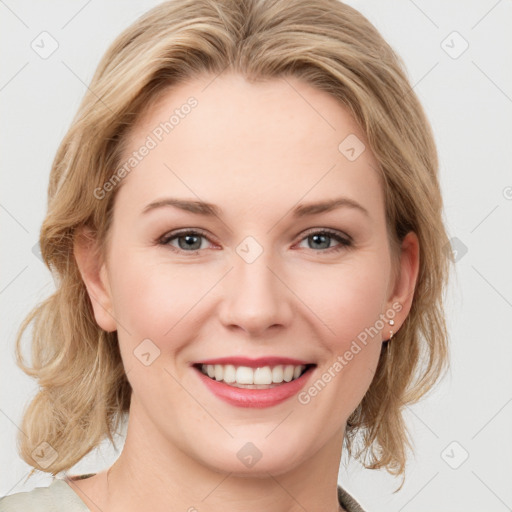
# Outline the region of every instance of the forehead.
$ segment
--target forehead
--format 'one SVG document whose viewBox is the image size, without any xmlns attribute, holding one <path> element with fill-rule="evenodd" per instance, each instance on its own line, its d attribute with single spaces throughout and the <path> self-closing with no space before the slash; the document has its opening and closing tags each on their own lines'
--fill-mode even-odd
<svg viewBox="0 0 512 512">
<path fill-rule="evenodd" d="M 132 129 L 123 161 L 131 159 L 134 166 L 121 183 L 118 200 L 125 199 L 141 208 L 156 197 L 168 195 L 200 199 L 227 206 L 231 200 L 247 209 L 258 209 L 276 204 L 291 207 L 299 202 L 330 198 L 341 194 L 350 196 L 376 208 L 382 207 L 383 201 L 377 162 L 369 149 L 362 132 L 348 111 L 336 98 L 296 78 L 290 77 L 251 82 L 236 73 L 217 76 L 208 75 L 171 87 L 143 116 Z M 141 152 L 144 145 L 151 148 Z"/>
</svg>

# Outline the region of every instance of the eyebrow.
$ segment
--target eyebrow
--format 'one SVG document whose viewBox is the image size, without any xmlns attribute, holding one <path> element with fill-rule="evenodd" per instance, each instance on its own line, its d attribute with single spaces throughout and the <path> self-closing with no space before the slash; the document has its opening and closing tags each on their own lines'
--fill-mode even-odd
<svg viewBox="0 0 512 512">
<path fill-rule="evenodd" d="M 181 199 L 168 197 L 154 201 L 145 206 L 141 213 L 145 214 L 153 210 L 165 207 L 173 207 L 199 215 L 220 217 L 222 210 L 217 206 L 208 202 L 193 200 Z M 342 197 L 324 201 L 299 205 L 292 210 L 292 215 L 295 219 L 318 214 L 328 212 L 341 207 L 345 207 L 355 209 L 369 217 L 369 211 L 357 202 L 347 197 Z"/>
</svg>

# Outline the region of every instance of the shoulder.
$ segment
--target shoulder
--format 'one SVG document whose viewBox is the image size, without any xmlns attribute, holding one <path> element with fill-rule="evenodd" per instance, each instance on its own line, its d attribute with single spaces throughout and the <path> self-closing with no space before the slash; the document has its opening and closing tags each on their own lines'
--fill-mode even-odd
<svg viewBox="0 0 512 512">
<path fill-rule="evenodd" d="M 338 488 L 338 500 L 341 506 L 348 512 L 366 512 L 359 503 L 345 490 L 338 484 L 337 490 Z M 0 512 L 2 512 L 1 509 L 0 507 Z"/>
<path fill-rule="evenodd" d="M 47 487 L 37 487 L 30 491 L 17 493 L 0 498 L 0 512 L 56 512 L 60 511 L 71 512 L 89 512 L 89 510 L 76 494 L 64 480 L 56 479 Z"/>
<path fill-rule="evenodd" d="M 90 512 L 85 504 L 64 480 L 59 479 L 55 479 L 49 487 L 39 487 L 27 492 L 21 492 L 0 498 L 0 512 L 56 512 L 60 511 L 71 512 Z M 338 499 L 341 506 L 348 512 L 365 512 L 359 503 L 346 491 L 342 487 L 338 485 Z"/>
</svg>

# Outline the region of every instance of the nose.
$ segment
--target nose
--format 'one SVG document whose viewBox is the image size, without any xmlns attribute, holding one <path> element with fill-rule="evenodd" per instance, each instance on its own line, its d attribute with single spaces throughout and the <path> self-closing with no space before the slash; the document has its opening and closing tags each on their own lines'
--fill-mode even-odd
<svg viewBox="0 0 512 512">
<path fill-rule="evenodd" d="M 221 320 L 225 327 L 232 330 L 238 328 L 255 337 L 262 336 L 269 328 L 286 327 L 290 323 L 292 316 L 292 299 L 293 295 L 287 285 L 286 280 L 275 261 L 271 262 L 270 251 L 264 251 L 255 261 L 249 262 L 235 254 L 233 261 L 234 267 L 223 282 L 223 295 L 219 312 Z"/>
</svg>

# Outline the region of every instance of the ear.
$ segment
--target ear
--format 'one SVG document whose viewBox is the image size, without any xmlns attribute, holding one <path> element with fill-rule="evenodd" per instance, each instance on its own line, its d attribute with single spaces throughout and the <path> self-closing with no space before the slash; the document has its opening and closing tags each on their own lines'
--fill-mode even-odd
<svg viewBox="0 0 512 512">
<path fill-rule="evenodd" d="M 410 310 L 413 299 L 419 271 L 419 264 L 420 252 L 419 241 L 416 233 L 410 231 L 404 238 L 401 245 L 400 254 L 400 262 L 397 274 L 394 280 L 391 284 L 391 294 L 388 300 L 387 307 L 397 312 L 394 318 L 394 324 L 391 329 L 395 333 L 398 331 L 405 320 Z"/>
<path fill-rule="evenodd" d="M 81 275 L 87 290 L 93 309 L 97 324 L 104 330 L 108 332 L 116 331 L 117 327 L 113 314 L 112 301 L 106 266 L 102 260 L 96 239 L 90 228 L 86 227 L 78 228 L 74 241 L 74 255 Z"/>
</svg>

